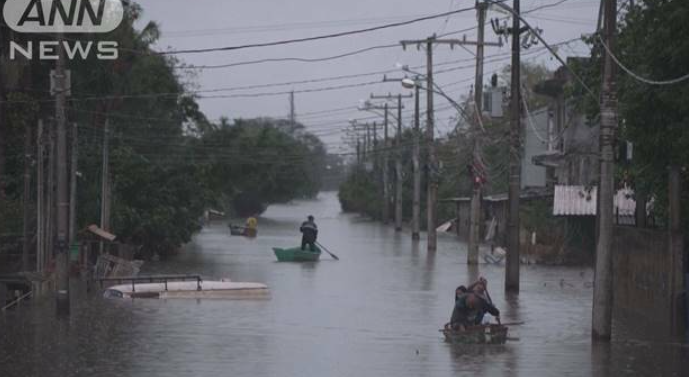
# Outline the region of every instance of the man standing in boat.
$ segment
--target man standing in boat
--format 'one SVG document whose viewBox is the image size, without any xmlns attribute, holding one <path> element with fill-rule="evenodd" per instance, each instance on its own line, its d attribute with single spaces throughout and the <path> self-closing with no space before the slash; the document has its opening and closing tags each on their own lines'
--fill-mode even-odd
<svg viewBox="0 0 689 377">
<path fill-rule="evenodd" d="M 315 243 L 317 238 L 318 230 L 317 226 L 314 221 L 314 217 L 309 214 L 307 221 L 303 222 L 300 228 L 302 235 L 302 239 L 301 250 L 305 250 L 305 247 L 308 243 L 311 251 L 316 251 Z"/>
</svg>

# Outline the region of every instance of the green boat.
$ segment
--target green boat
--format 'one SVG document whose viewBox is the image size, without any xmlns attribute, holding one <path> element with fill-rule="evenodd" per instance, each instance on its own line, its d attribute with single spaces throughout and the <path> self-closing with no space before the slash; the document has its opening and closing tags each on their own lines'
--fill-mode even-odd
<svg viewBox="0 0 689 377">
<path fill-rule="evenodd" d="M 292 248 L 286 249 L 277 248 L 273 248 L 275 254 L 279 262 L 314 262 L 319 260 L 321 253 L 321 251 L 317 246 L 315 251 L 305 250 L 301 250 L 301 247 L 296 247 Z"/>
</svg>

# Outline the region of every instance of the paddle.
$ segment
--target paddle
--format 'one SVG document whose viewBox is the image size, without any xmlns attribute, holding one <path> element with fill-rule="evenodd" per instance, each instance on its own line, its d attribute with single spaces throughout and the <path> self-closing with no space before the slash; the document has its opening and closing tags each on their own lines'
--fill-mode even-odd
<svg viewBox="0 0 689 377">
<path fill-rule="evenodd" d="M 315 244 L 317 245 L 324 250 L 332 257 L 336 260 L 340 261 L 339 257 L 338 257 L 327 249 L 326 247 L 316 241 Z"/>
</svg>

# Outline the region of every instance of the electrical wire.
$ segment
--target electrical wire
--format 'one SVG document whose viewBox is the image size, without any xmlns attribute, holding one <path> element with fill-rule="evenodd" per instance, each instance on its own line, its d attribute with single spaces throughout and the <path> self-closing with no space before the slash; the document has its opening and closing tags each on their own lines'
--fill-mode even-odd
<svg viewBox="0 0 689 377">
<path fill-rule="evenodd" d="M 599 34 L 597 37 L 609 56 L 612 58 L 615 63 L 634 79 L 649 85 L 655 85 L 659 86 L 672 85 L 685 81 L 689 79 L 689 74 L 684 75 L 680 77 L 674 79 L 664 80 L 654 80 L 645 78 L 634 72 L 621 63 L 618 58 L 614 55 L 602 38 Z"/>
<path fill-rule="evenodd" d="M 420 22 L 448 16 L 474 10 L 474 6 L 456 10 L 413 19 L 405 21 L 397 22 L 361 29 L 308 37 L 268 42 L 230 46 L 198 49 L 172 50 L 159 52 L 156 54 L 163 55 L 197 54 L 202 53 L 225 51 L 234 51 L 242 49 L 253 48 L 276 46 L 328 39 L 367 33 L 375 31 L 404 26 Z"/>
</svg>

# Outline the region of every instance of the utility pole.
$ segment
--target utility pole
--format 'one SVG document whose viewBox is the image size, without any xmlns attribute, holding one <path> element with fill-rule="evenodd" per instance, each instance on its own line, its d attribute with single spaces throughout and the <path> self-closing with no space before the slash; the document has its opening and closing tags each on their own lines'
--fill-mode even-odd
<svg viewBox="0 0 689 377">
<path fill-rule="evenodd" d="M 437 194 L 439 179 L 439 169 L 434 140 L 434 113 L 433 96 L 434 92 L 433 71 L 433 44 L 447 44 L 451 46 L 465 44 L 476 44 L 458 39 L 439 39 L 434 35 L 423 40 L 406 40 L 400 41 L 402 47 L 406 50 L 407 45 L 416 45 L 419 50 L 422 45 L 426 47 L 427 61 L 426 87 L 427 97 L 427 118 L 426 141 L 428 152 L 428 177 L 427 200 L 427 251 L 435 251 L 437 247 L 436 214 Z"/>
<path fill-rule="evenodd" d="M 389 164 L 388 157 L 389 153 L 388 146 L 388 114 L 389 112 L 388 105 L 387 102 L 384 106 L 385 115 L 384 116 L 384 134 L 383 157 L 383 215 L 383 223 L 388 225 L 389 221 Z"/>
<path fill-rule="evenodd" d="M 601 90 L 600 152 L 600 181 L 598 193 L 599 202 L 598 215 L 598 238 L 596 250 L 595 278 L 592 319 L 592 338 L 601 340 L 609 341 L 611 337 L 612 309 L 612 253 L 613 219 L 614 175 L 614 144 L 617 128 L 617 97 L 615 64 L 610 55 L 606 51 L 603 62 L 603 78 Z M 610 51 L 614 51 L 617 13 L 617 0 L 605 0 L 604 17 L 604 38 Z"/>
<path fill-rule="evenodd" d="M 105 119 L 104 128 L 102 158 L 102 178 L 101 201 L 101 213 L 100 226 L 102 230 L 110 231 L 110 184 L 109 161 L 109 119 Z M 100 247 L 100 252 L 101 254 L 105 252 L 105 245 L 101 240 Z"/>
<path fill-rule="evenodd" d="M 56 110 L 55 114 L 57 131 L 57 210 L 56 225 L 57 235 L 56 266 L 57 284 L 56 307 L 58 316 L 69 316 L 70 303 L 69 290 L 69 257 L 68 253 L 69 199 L 68 174 L 67 166 L 68 160 L 67 152 L 66 117 L 65 109 L 68 86 L 66 78 L 67 74 L 65 69 L 64 50 L 62 46 L 62 35 L 58 35 L 58 57 L 54 77 L 56 104 Z"/>
<path fill-rule="evenodd" d="M 71 152 L 70 175 L 70 188 L 69 231 L 69 240 L 70 246 L 76 242 L 76 220 L 77 214 L 76 210 L 77 188 L 78 153 L 78 130 L 77 123 L 73 123 L 72 132 Z"/>
<path fill-rule="evenodd" d="M 357 134 L 356 145 L 356 155 L 357 167 L 359 167 L 361 162 L 361 145 L 359 136 Z"/>
<path fill-rule="evenodd" d="M 397 107 L 398 113 L 398 122 L 396 144 L 397 145 L 395 171 L 396 169 L 396 184 L 395 207 L 395 230 L 399 232 L 402 230 L 403 212 L 402 204 L 403 186 L 402 161 L 402 95 L 398 93 L 398 103 Z"/>
<path fill-rule="evenodd" d="M 32 145 L 32 136 L 31 127 L 26 123 L 24 150 L 24 159 L 23 206 L 23 239 L 22 262 L 22 271 L 29 271 L 29 252 L 30 238 L 29 234 L 30 211 L 31 169 L 32 161 L 31 149 Z"/>
<path fill-rule="evenodd" d="M 36 237 L 37 241 L 36 254 L 37 255 L 36 262 L 36 271 L 42 273 L 44 268 L 45 232 L 45 210 L 44 206 L 45 202 L 44 173 L 44 132 L 42 120 L 39 119 L 37 129 L 37 185 L 37 195 L 36 199 L 37 207 L 37 224 Z"/>
<path fill-rule="evenodd" d="M 378 162 L 378 157 L 377 148 L 378 144 L 377 135 L 377 123 L 374 121 L 372 125 L 373 129 L 373 163 L 374 175 L 376 171 L 377 171 L 379 163 Z"/>
<path fill-rule="evenodd" d="M 521 98 L 520 83 L 520 21 L 519 17 L 520 11 L 520 0 L 514 0 L 513 8 L 514 12 L 511 40 L 512 44 L 511 81 L 511 113 L 509 179 L 508 200 L 507 231 L 507 248 L 505 286 L 505 291 L 518 293 L 520 288 L 520 238 L 519 234 L 520 228 L 520 219 L 519 215 L 521 182 L 521 119 L 520 102 Z"/>
<path fill-rule="evenodd" d="M 411 98 L 413 95 L 405 95 L 399 94 L 395 96 L 389 93 L 386 95 L 375 95 L 371 94 L 370 99 L 378 99 L 393 100 L 396 96 L 398 103 L 396 107 L 391 107 L 398 109 L 397 122 L 398 124 L 395 145 L 396 143 L 395 160 L 395 175 L 396 179 L 395 192 L 395 231 L 402 231 L 402 189 L 403 185 L 402 178 L 402 152 L 401 148 L 402 126 L 402 119 L 401 110 L 404 108 L 402 104 L 402 98 Z M 383 108 L 386 112 L 386 120 L 388 112 L 391 108 L 387 102 L 386 102 Z M 369 109 L 376 109 L 380 106 L 369 105 Z M 388 81 L 385 77 L 383 81 Z"/>
<path fill-rule="evenodd" d="M 482 118 L 483 72 L 484 42 L 485 17 L 486 17 L 487 4 L 482 2 L 477 1 L 476 5 L 478 20 L 478 38 L 476 46 L 477 50 L 476 55 L 476 76 L 474 88 L 475 99 L 474 100 L 475 105 L 474 114 L 475 114 L 473 155 L 473 170 L 472 183 L 473 189 L 471 202 L 470 223 L 467 259 L 468 264 L 478 264 L 479 254 L 479 243 L 480 233 L 482 181 L 483 177 L 479 177 L 477 168 L 482 165 L 480 154 L 481 148 L 480 139 Z"/>
<path fill-rule="evenodd" d="M 412 206 L 412 221 L 411 225 L 412 229 L 412 241 L 416 241 L 420 240 L 420 203 L 421 183 L 420 158 L 420 103 L 419 92 L 420 94 L 420 88 L 418 85 L 414 85 L 415 92 L 413 96 L 415 101 L 414 112 L 413 144 L 412 157 L 413 183 Z M 402 82 L 403 78 L 389 78 L 384 75 L 383 82 L 393 82 L 397 81 Z"/>
<path fill-rule="evenodd" d="M 420 197 L 421 187 L 420 156 L 420 101 L 419 97 L 420 91 L 420 86 L 414 85 L 415 91 L 414 97 L 415 101 L 414 116 L 413 149 L 413 159 L 412 163 L 413 167 L 413 195 L 412 218 L 412 240 L 416 241 L 420 240 Z"/>
<path fill-rule="evenodd" d="M 289 119 L 292 126 L 293 128 L 296 124 L 296 117 L 295 106 L 294 95 L 294 91 L 292 91 L 291 90 L 289 99 L 290 105 L 290 114 Z"/>
<path fill-rule="evenodd" d="M 45 236 L 44 263 L 46 265 L 53 260 L 53 251 L 55 235 L 55 150 L 55 127 L 53 126 L 54 120 L 52 119 L 47 128 L 48 159 L 46 197 Z"/>
</svg>

